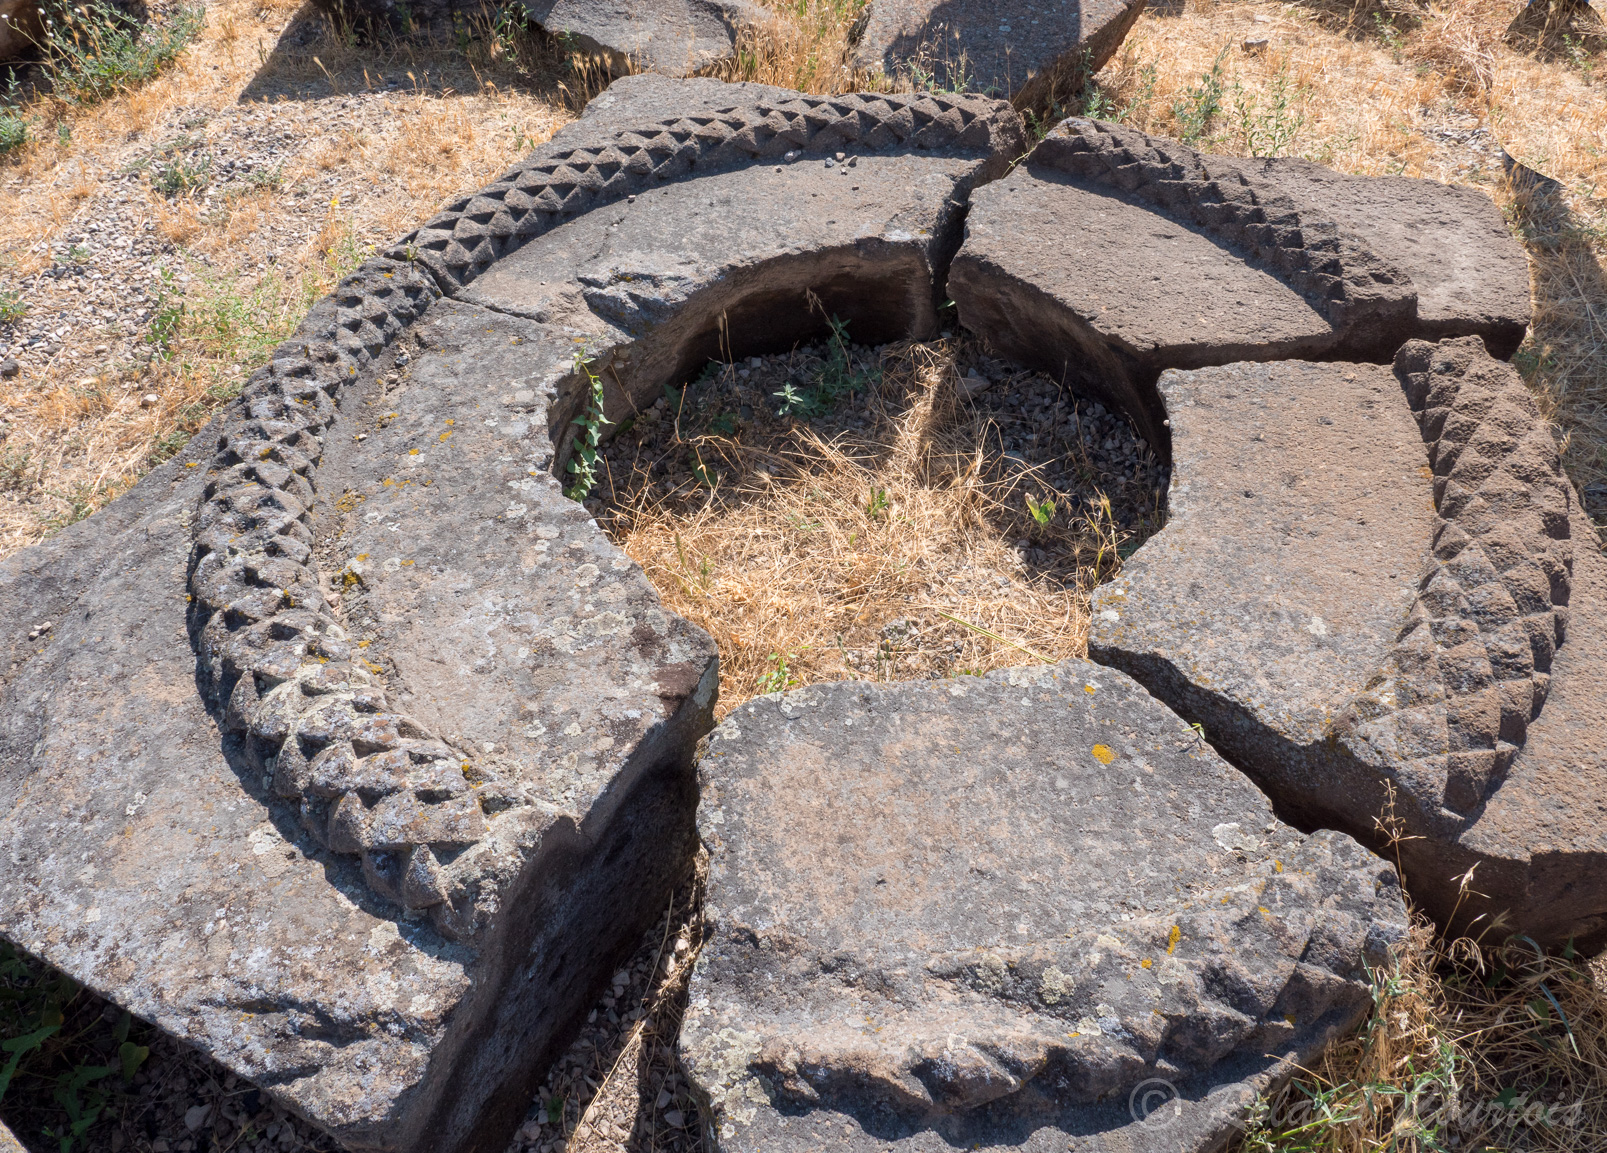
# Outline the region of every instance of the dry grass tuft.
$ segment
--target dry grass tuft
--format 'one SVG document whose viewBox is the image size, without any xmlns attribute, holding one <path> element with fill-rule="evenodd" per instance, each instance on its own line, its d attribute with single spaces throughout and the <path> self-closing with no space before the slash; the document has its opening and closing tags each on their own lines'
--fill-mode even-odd
<svg viewBox="0 0 1607 1153">
<path fill-rule="evenodd" d="M 1256 1107 L 1241 1153 L 1430 1153 L 1448 1148 L 1572 1152 L 1607 1148 L 1607 997 L 1598 986 L 1601 971 L 1574 957 L 1545 954 L 1521 938 L 1496 947 L 1464 938 L 1445 943 L 1426 919 L 1416 915 L 1394 971 L 1374 974 L 1374 1010 L 1362 1032 L 1327 1049 L 1317 1067 Z"/>
<path fill-rule="evenodd" d="M 612 509 L 603 522 L 624 550 L 644 568 L 671 609 L 709 630 L 723 658 L 720 709 L 728 710 L 759 693 L 822 680 L 859 679 L 889 681 L 1057 660 L 1086 652 L 1088 590 L 1114 573 L 1121 557 L 1159 523 L 1158 507 L 1147 524 L 1124 530 L 1103 493 L 1059 491 L 1018 457 L 1007 457 L 1000 429 L 984 409 L 963 405 L 956 391 L 956 341 L 888 346 L 878 383 L 854 404 L 861 424 L 825 434 L 803 420 L 742 436 L 689 435 L 683 443 L 714 485 L 698 501 L 679 501 L 645 486 L 644 473 L 610 475 Z M 1057 513 L 1041 526 L 1028 512 L 1027 497 L 1052 501 Z"/>
</svg>

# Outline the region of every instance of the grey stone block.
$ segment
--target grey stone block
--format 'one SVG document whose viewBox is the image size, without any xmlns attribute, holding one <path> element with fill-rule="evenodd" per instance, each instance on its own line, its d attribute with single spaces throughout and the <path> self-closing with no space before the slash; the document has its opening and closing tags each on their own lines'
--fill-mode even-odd
<svg viewBox="0 0 1607 1153">
<path fill-rule="evenodd" d="M 1379 844 L 1379 822 L 1394 817 L 1410 839 L 1399 847 L 1415 899 L 1442 922 L 1462 928 L 1477 916 L 1551 942 L 1574 936 L 1587 948 L 1600 944 L 1606 902 L 1593 817 L 1560 804 L 1559 761 L 1586 780 L 1598 770 L 1580 735 L 1583 713 L 1602 707 L 1599 646 L 1591 633 L 1568 664 L 1570 702 L 1535 751 L 1526 745 L 1561 675 L 1552 662 L 1568 649 L 1576 533 L 1595 533 L 1574 506 L 1549 430 L 1515 370 L 1489 357 L 1478 337 L 1407 344 L 1391 371 L 1364 365 L 1245 365 L 1162 375 L 1161 387 L 1172 422 L 1174 461 L 1170 522 L 1134 555 L 1122 577 L 1095 593 L 1090 655 L 1127 671 L 1188 718 L 1270 795 L 1285 817 L 1307 827 L 1334 827 Z M 1477 862 L 1476 899 L 1461 899 L 1455 878 Z M 1512 831 L 1522 826 L 1533 840 L 1523 849 Z"/>
<path fill-rule="evenodd" d="M 739 32 L 772 18 L 762 7 L 747 0 L 524 0 L 529 17 L 551 34 L 567 37 L 583 51 L 602 55 L 616 71 L 641 70 L 672 77 L 690 76 L 733 56 Z"/>
<path fill-rule="evenodd" d="M 700 763 L 699 827 L 711 857 L 705 945 L 693 977 L 681 1047 L 695 1084 L 710 1098 L 721 1149 L 933 1149 L 1003 1144 L 1023 1149 L 1198 1149 L 1224 1140 L 1243 1105 L 1363 1014 L 1369 1001 L 1363 965 L 1382 962 L 1406 923 L 1394 869 L 1339 833 L 1306 836 L 1276 820 L 1265 798 L 1178 719 L 1123 674 L 1081 661 L 1058 666 L 903 685 L 831 684 L 758 699 L 733 711 L 711 735 Z M 1145 1124 L 1142 1086 L 1168 1094 L 1157 1078 L 1180 1093 Z"/>
<path fill-rule="evenodd" d="M 987 3 L 976 0 L 873 0 L 863 18 L 853 57 L 857 67 L 904 79 L 917 78 L 942 89 L 972 91 L 1013 98 L 1020 107 L 1046 103 L 1057 85 L 1068 90 L 1103 66 L 1115 52 L 1145 7 L 1144 0 L 1009 0 Z"/>
</svg>

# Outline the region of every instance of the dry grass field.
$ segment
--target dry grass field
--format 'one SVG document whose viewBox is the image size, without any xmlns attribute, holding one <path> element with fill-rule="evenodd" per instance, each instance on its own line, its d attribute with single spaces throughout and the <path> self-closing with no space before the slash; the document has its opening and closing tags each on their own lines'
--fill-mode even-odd
<svg viewBox="0 0 1607 1153">
<path fill-rule="evenodd" d="M 575 115 L 600 78 L 537 34 L 504 26 L 371 39 L 333 27 L 293 0 L 211 0 L 196 38 L 156 77 L 84 91 L 14 92 L 0 110 L 0 159 L 0 363 L 15 359 L 16 375 L 0 377 L 0 555 L 92 513 L 173 452 L 231 396 L 311 303 L 376 246 L 408 229 L 452 194 L 484 183 Z M 983 419 L 953 400 L 976 351 L 959 338 L 877 351 L 883 382 L 861 402 L 864 427 L 847 441 L 800 420 L 760 441 L 708 437 L 703 500 L 668 499 L 621 475 L 596 506 L 622 546 L 654 576 L 669 606 L 708 626 L 722 642 L 724 706 L 789 683 L 836 676 L 895 678 L 1077 655 L 1086 634 L 1085 593 L 1142 534 L 1142 526 L 1113 524 L 1094 491 L 1061 491 L 1008 465 L 1004 415 Z M 1033 118 L 1083 112 L 1228 153 L 1301 155 L 1352 173 L 1417 175 L 1478 187 L 1499 204 L 1530 257 L 1536 319 L 1516 362 L 1556 422 L 1567 466 L 1591 507 L 1607 512 L 1607 53 L 1586 36 L 1513 46 L 1504 37 L 1516 0 L 1189 1 L 1143 16 L 1116 58 L 1087 87 Z M 1499 940 L 1443 942 L 1423 926 L 1397 973 L 1379 975 L 1369 1025 L 1271 1103 L 1242 1143 L 1253 1151 L 1607 1150 L 1607 1009 L 1597 967 Z M 846 38 L 860 0 L 769 0 L 777 21 L 747 42 L 723 76 L 830 92 L 878 82 L 846 67 Z M 577 1148 L 611 1148 L 612 1121 L 634 1110 L 637 1076 L 608 1076 L 615 1060 L 662 1052 L 674 1033 L 675 999 L 656 984 L 642 1028 L 590 1055 L 564 1126 Z M 952 649 L 940 666 L 920 644 L 902 646 L 911 631 Z M 1057 500 L 1050 522 L 1037 524 L 1026 497 Z"/>
</svg>

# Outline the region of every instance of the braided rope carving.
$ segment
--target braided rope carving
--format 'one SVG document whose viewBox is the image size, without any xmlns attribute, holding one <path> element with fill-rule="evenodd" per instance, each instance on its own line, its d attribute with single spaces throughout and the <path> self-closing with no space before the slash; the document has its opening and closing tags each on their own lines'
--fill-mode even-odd
<svg viewBox="0 0 1607 1153">
<path fill-rule="evenodd" d="M 426 910 L 442 934 L 459 940 L 475 931 L 471 909 L 457 907 L 439 854 L 485 838 L 489 793 L 470 784 L 483 776 L 470 759 L 389 706 L 373 668 L 356 656 L 324 599 L 307 526 L 325 434 L 335 418 L 338 393 L 442 293 L 463 287 L 502 256 L 563 221 L 646 187 L 800 151 L 931 149 L 991 155 L 1000 167 L 1021 150 L 1019 121 L 1005 104 L 976 98 L 848 96 L 806 97 L 616 131 L 608 143 L 594 147 L 547 147 L 479 194 L 464 198 L 393 248 L 391 257 L 370 260 L 313 309 L 298 330 L 250 380 L 243 396 L 249 418 L 221 439 L 197 522 L 190 577 L 192 635 L 225 729 L 247 737 L 281 797 L 299 801 L 304 825 L 332 852 L 359 855 L 371 889 L 410 910 Z"/>
<path fill-rule="evenodd" d="M 1194 223 L 1276 274 L 1318 306 L 1336 327 L 1347 328 L 1363 323 L 1410 321 L 1415 315 L 1415 295 L 1408 275 L 1390 266 L 1331 221 L 1305 214 L 1278 185 L 1253 175 L 1246 161 L 1231 162 L 1115 124 L 1072 118 L 1056 126 L 1034 150 L 1029 160 L 1142 197 L 1172 217 Z"/>
<path fill-rule="evenodd" d="M 1383 669 L 1343 716 L 1335 730 L 1394 753 L 1418 779 L 1443 780 L 1443 806 L 1457 816 L 1470 815 L 1504 777 L 1547 697 L 1552 657 L 1565 636 L 1572 567 L 1568 489 L 1554 442 L 1529 390 L 1508 365 L 1487 359 L 1478 337 L 1432 344 L 1414 340 L 1404 348 L 1395 363 L 1428 448 L 1437 516 L 1431 558 L 1424 567 L 1414 607 Z"/>
<path fill-rule="evenodd" d="M 618 130 L 602 145 L 541 149 L 490 186 L 451 205 L 391 250 L 393 258 L 412 257 L 427 266 L 447 292 L 467 285 L 499 259 L 569 219 L 669 181 L 785 157 L 789 153 L 820 155 L 851 148 L 862 153 L 902 148 L 996 155 L 1004 163 L 1020 153 L 1023 143 L 1017 118 L 996 115 L 1008 105 L 984 99 L 930 95 L 854 95 L 826 97 L 804 96 L 785 101 L 719 109 L 710 114 L 670 118 L 640 129 Z"/>
</svg>

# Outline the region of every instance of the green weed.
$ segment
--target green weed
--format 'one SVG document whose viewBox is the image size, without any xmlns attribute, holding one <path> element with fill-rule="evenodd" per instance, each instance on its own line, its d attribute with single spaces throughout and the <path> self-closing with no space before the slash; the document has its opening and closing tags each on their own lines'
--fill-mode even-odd
<svg viewBox="0 0 1607 1153">
<path fill-rule="evenodd" d="M 1274 157 L 1283 155 L 1292 144 L 1306 120 L 1305 102 L 1309 93 L 1292 79 L 1286 62 L 1275 73 L 1260 96 L 1247 92 L 1236 80 L 1232 87 L 1236 117 L 1246 150 L 1254 157 Z"/>
<path fill-rule="evenodd" d="M 194 40 L 206 23 L 204 3 L 180 4 L 165 20 L 135 27 L 116 10 L 97 3 L 83 7 L 62 9 L 59 18 L 47 18 L 44 47 L 56 94 L 81 104 L 95 103 L 154 78 Z"/>
<path fill-rule="evenodd" d="M 40 965 L 8 943 L 0 942 L 0 1095 L 1 1102 L 14 1084 L 30 1080 L 51 1085 L 50 1097 L 59 1113 L 32 1121 L 64 1153 L 87 1146 L 85 1138 L 117 1094 L 131 1083 L 150 1050 L 129 1038 L 135 1023 L 126 1011 L 109 1021 L 71 978 Z"/>
<path fill-rule="evenodd" d="M 874 519 L 878 517 L 889 510 L 891 503 L 885 488 L 881 487 L 874 487 L 870 490 L 865 509 L 867 517 Z"/>
<path fill-rule="evenodd" d="M 799 652 L 771 652 L 768 657 L 770 668 L 758 678 L 757 685 L 761 695 L 779 692 L 798 685 L 802 682 L 791 674 L 790 663 L 797 661 Z"/>
<path fill-rule="evenodd" d="M 598 483 L 597 460 L 602 426 L 611 424 L 604 415 L 604 395 L 602 379 L 591 369 L 591 360 L 577 351 L 574 360 L 574 372 L 584 375 L 590 389 L 585 413 L 571 422 L 581 428 L 582 433 L 573 438 L 573 456 L 567 466 L 568 471 L 574 478 L 574 482 L 565 492 L 571 500 L 584 501 Z"/>
<path fill-rule="evenodd" d="M 1055 502 L 1050 498 L 1040 502 L 1028 494 L 1025 498 L 1028 511 L 1032 519 L 1039 528 L 1047 528 L 1053 519 L 1056 511 Z"/>
<path fill-rule="evenodd" d="M 20 110 L 16 79 L 13 75 L 5 98 L 0 100 L 0 156 L 22 146 L 27 141 L 33 118 L 24 116 Z"/>
<path fill-rule="evenodd" d="M 800 416 L 807 419 L 823 415 L 831 410 L 839 400 L 872 384 L 878 378 L 879 370 L 870 368 L 854 370 L 848 348 L 846 323 L 834 316 L 828 319 L 831 333 L 827 357 L 808 387 L 801 388 L 789 381 L 774 395 L 783 401 L 777 415 Z"/>
<path fill-rule="evenodd" d="M 1232 45 L 1228 44 L 1219 52 L 1210 70 L 1191 85 L 1172 103 L 1171 110 L 1176 123 L 1176 134 L 1181 141 L 1188 144 L 1198 143 L 1206 137 L 1220 111 L 1224 94 L 1223 65 Z"/>
<path fill-rule="evenodd" d="M 198 191 L 210 185 L 212 158 L 209 153 L 203 153 L 195 160 L 179 156 L 166 163 L 153 166 L 151 176 L 151 188 L 169 198 Z"/>
<path fill-rule="evenodd" d="M 6 289 L 0 289 L 0 324 L 14 323 L 24 318 L 30 310 L 27 303 L 16 290 Z"/>
</svg>

